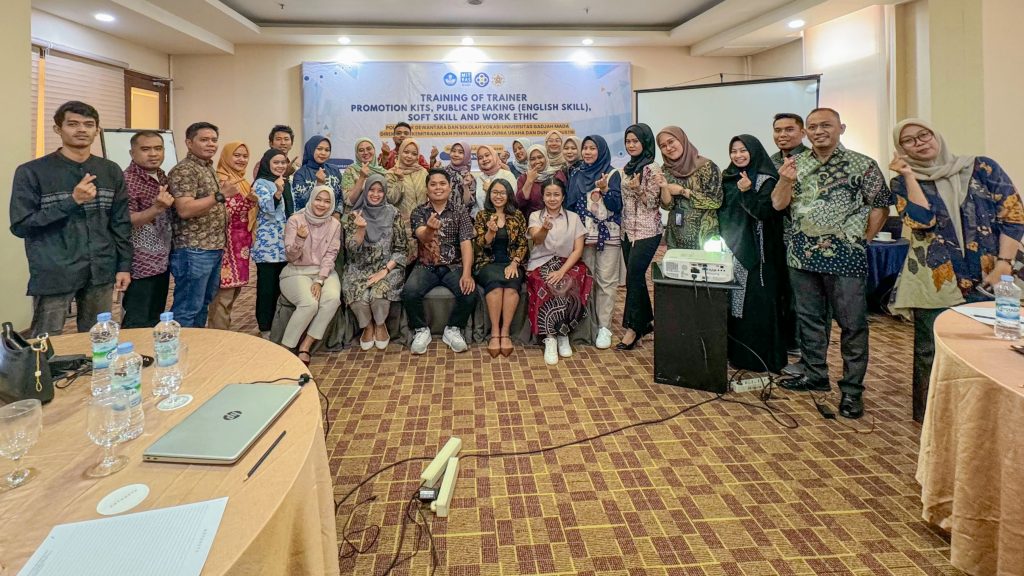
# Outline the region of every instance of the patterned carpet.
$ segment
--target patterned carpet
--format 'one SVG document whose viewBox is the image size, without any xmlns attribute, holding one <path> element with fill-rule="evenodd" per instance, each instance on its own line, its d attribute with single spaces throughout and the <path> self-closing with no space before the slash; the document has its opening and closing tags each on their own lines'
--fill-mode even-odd
<svg viewBox="0 0 1024 576">
<path fill-rule="evenodd" d="M 509 358 L 491 359 L 481 346 L 455 356 L 436 337 L 426 356 L 414 357 L 395 344 L 385 352 L 352 350 L 314 355 L 311 369 L 330 401 L 329 457 L 339 499 L 378 469 L 407 458 L 426 457 L 388 469 L 359 488 L 340 508 L 338 525 L 343 574 L 383 574 L 397 561 L 393 574 L 430 575 L 433 562 L 426 533 L 413 522 L 429 522 L 439 575 L 587 574 L 618 575 L 958 574 L 949 564 L 949 539 L 920 519 L 919 487 L 914 480 L 920 427 L 910 420 L 911 326 L 886 317 L 872 316 L 865 417 L 859 421 L 823 420 L 806 396 L 780 390 L 772 399 L 779 423 L 763 410 L 715 400 L 660 424 L 636 427 L 592 441 L 534 455 L 462 459 L 450 517 L 405 516 L 422 469 L 451 435 L 463 440 L 463 455 L 530 451 L 604 433 L 636 422 L 665 418 L 714 395 L 653 383 L 651 337 L 631 353 L 582 348 L 553 368 L 543 364 L 541 348 L 519 349 Z M 235 308 L 236 329 L 255 334 L 252 288 L 245 288 Z M 842 371 L 836 332 L 830 353 L 833 382 Z M 726 397 L 758 405 L 757 392 Z M 404 524 L 405 540 L 400 556 L 397 549 Z M 828 396 L 834 409 L 838 392 Z M 791 431 L 779 422 L 799 425 Z"/>
</svg>

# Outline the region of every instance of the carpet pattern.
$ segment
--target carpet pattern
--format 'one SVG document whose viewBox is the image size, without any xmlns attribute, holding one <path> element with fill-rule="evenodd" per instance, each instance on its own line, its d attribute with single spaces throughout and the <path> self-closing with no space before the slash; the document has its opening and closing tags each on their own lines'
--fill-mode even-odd
<svg viewBox="0 0 1024 576">
<path fill-rule="evenodd" d="M 430 575 L 433 560 L 426 535 L 413 522 L 429 522 L 440 575 L 602 574 L 626 576 L 852 574 L 960 574 L 949 563 L 949 538 L 920 519 L 919 487 L 914 480 L 920 429 L 910 418 L 911 326 L 887 317 L 872 316 L 865 417 L 857 421 L 822 419 L 806 395 L 778 390 L 771 401 L 780 422 L 799 425 L 788 430 L 763 410 L 715 399 L 664 423 L 635 427 L 596 440 L 534 455 L 467 458 L 469 454 L 522 453 L 602 434 L 635 422 L 665 418 L 714 395 L 653 383 L 651 337 L 631 353 L 580 347 L 574 356 L 548 368 L 542 361 L 542 348 L 517 348 L 512 357 L 491 359 L 482 346 L 454 355 L 436 337 L 426 355 L 415 357 L 394 343 L 386 352 L 353 349 L 315 354 L 310 368 L 330 402 L 329 458 L 339 499 L 375 471 L 405 458 L 424 457 L 389 469 L 359 488 L 339 509 L 338 525 L 343 574 L 383 574 L 398 560 L 392 574 Z M 448 519 L 405 514 L 424 467 L 451 435 L 464 441 L 455 496 Z M 235 329 L 256 335 L 253 311 L 255 289 L 245 288 L 234 309 Z M 842 374 L 837 330 L 828 354 L 833 382 Z M 730 399 L 759 404 L 757 392 L 727 395 Z M 822 396 L 836 409 L 838 391 Z M 404 550 L 395 555 L 404 523 Z M 620 289 L 618 318 L 625 293 Z"/>
</svg>

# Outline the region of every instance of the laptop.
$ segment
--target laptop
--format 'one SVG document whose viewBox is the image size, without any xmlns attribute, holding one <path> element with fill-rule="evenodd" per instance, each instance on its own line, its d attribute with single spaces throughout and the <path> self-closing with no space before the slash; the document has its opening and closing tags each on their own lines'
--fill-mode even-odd
<svg viewBox="0 0 1024 576">
<path fill-rule="evenodd" d="M 147 448 L 144 453 L 144 461 L 201 464 L 230 465 L 238 461 L 258 438 L 263 434 L 294 400 L 302 389 L 298 386 L 263 384 L 229 384 L 208 400 Z"/>
</svg>

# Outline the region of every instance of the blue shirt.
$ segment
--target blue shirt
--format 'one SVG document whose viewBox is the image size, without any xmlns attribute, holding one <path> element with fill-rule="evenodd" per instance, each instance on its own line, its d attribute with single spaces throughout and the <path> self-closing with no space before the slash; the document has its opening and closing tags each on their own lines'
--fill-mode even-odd
<svg viewBox="0 0 1024 576">
<path fill-rule="evenodd" d="M 258 200 L 257 225 L 255 231 L 253 245 L 250 253 L 252 260 L 258 263 L 273 263 L 286 262 L 284 239 L 284 231 L 287 219 L 284 200 L 275 200 L 276 186 L 271 180 L 259 179 L 254 184 L 253 188 Z"/>
</svg>

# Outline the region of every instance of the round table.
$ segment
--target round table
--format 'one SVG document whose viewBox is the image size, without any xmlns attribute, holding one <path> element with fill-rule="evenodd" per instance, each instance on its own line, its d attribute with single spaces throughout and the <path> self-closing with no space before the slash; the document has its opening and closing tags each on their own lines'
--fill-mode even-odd
<svg viewBox="0 0 1024 576">
<path fill-rule="evenodd" d="M 323 432 L 320 403 L 315 386 L 308 384 L 285 412 L 234 466 L 198 465 L 142 462 L 142 452 L 155 440 L 227 384 L 299 377 L 308 370 L 287 350 L 262 339 L 233 332 L 202 329 L 183 329 L 181 338 L 189 347 L 188 372 L 180 391 L 195 396 L 190 406 L 171 412 L 157 411 L 151 387 L 152 368 L 143 369 L 145 428 L 143 436 L 118 446 L 118 452 L 131 458 L 127 468 L 104 479 L 86 478 L 83 472 L 101 458 L 101 449 L 87 438 L 84 405 L 91 393 L 87 374 L 64 390 L 57 390 L 55 399 L 43 407 L 43 427 L 39 442 L 28 452 L 23 463 L 38 470 L 38 476 L 20 488 L 0 493 L 0 513 L 4 526 L 0 557 L 14 573 L 22 567 L 54 525 L 98 518 L 97 503 L 114 489 L 138 482 L 150 487 L 149 496 L 131 513 L 228 496 L 226 510 L 202 573 L 206 575 L 297 574 L 340 574 L 332 486 Z M 53 346 L 57 354 L 86 353 L 89 349 L 88 333 L 53 338 Z M 152 331 L 148 329 L 122 330 L 120 342 L 133 341 L 139 354 L 153 355 Z M 283 429 L 288 433 L 248 482 L 245 475 Z M 0 461 L 4 475 L 11 462 Z"/>
<path fill-rule="evenodd" d="M 993 328 L 953 311 L 946 311 L 938 317 L 934 327 L 936 348 L 920 444 L 917 479 L 922 488 L 923 518 L 951 533 L 951 564 L 973 575 L 1024 575 L 1024 356 L 1011 350 L 1009 342 L 994 338 Z M 992 303 L 971 305 L 992 307 Z"/>
</svg>

